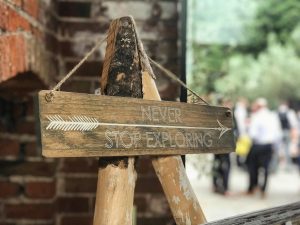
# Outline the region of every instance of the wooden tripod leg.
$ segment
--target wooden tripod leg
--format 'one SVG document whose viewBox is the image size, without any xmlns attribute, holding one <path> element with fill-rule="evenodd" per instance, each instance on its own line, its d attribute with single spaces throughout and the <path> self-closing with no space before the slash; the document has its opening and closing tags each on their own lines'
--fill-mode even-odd
<svg viewBox="0 0 300 225">
<path fill-rule="evenodd" d="M 106 52 L 101 80 L 101 90 L 103 94 L 130 97 L 142 98 L 142 77 L 140 64 L 137 47 L 135 32 L 131 17 L 124 17 L 112 22 L 109 29 Z M 95 212 L 94 217 L 94 225 L 132 225 L 132 215 L 134 191 L 136 178 L 136 174 L 134 166 L 134 157 L 108 157 L 99 159 L 98 184 L 97 188 Z"/>
<path fill-rule="evenodd" d="M 94 225 L 105 225 L 110 224 L 117 225 L 121 224 L 128 225 L 132 225 L 132 215 L 134 192 L 136 176 L 136 172 L 134 166 L 134 157 L 126 158 L 107 158 L 100 158 L 99 163 L 98 178 L 96 200 L 95 206 L 94 221 Z"/>
<path fill-rule="evenodd" d="M 201 224 L 206 222 L 205 216 L 200 206 L 192 188 L 189 181 L 184 168 L 182 160 L 180 156 L 170 156 L 168 157 L 155 157 L 152 159 L 152 163 L 165 193 L 173 215 L 177 225 L 196 225 Z M 151 100 L 161 100 L 156 86 L 153 77 L 151 67 L 149 67 L 149 62 L 146 56 L 143 57 L 144 67 L 146 71 L 143 74 L 143 98 Z M 141 43 L 139 43 L 139 47 L 142 55 L 146 55 L 144 51 Z"/>
<path fill-rule="evenodd" d="M 152 163 L 158 176 L 169 203 L 171 210 L 177 225 L 187 225 L 185 224 L 195 225 L 202 224 L 206 222 L 205 216 L 200 206 L 192 188 L 189 181 L 184 168 L 182 160 L 180 156 L 171 156 L 167 157 L 157 157 L 152 160 Z"/>
</svg>

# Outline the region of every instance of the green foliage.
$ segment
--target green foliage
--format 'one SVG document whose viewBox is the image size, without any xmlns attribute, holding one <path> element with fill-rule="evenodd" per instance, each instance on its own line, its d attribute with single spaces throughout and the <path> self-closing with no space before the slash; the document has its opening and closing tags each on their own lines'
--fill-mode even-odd
<svg viewBox="0 0 300 225">
<path fill-rule="evenodd" d="M 280 43 L 285 44 L 291 41 L 291 35 L 292 33 L 300 23 L 300 0 L 263 0 L 258 2 L 259 4 L 255 20 L 249 26 L 246 30 L 247 40 L 247 45 L 241 47 L 242 50 L 248 52 L 253 53 L 256 55 L 266 49 L 268 44 L 268 35 L 272 33 Z"/>
<path fill-rule="evenodd" d="M 291 44 L 282 44 L 276 41 L 274 37 L 267 42 L 269 47 L 256 58 L 252 56 L 246 56 L 240 54 L 230 58 L 228 74 L 224 77 L 216 81 L 216 89 L 225 95 L 234 98 L 241 96 L 245 96 L 252 99 L 262 96 L 267 98 L 274 103 L 281 99 L 291 99 L 300 98 L 300 91 L 299 87 L 300 81 L 300 59 L 294 48 Z"/>
<path fill-rule="evenodd" d="M 194 57 L 192 75 L 192 80 L 191 87 L 199 93 L 204 94 L 210 93 L 215 91 L 215 84 L 214 86 L 215 80 L 220 78 L 226 74 L 226 65 L 225 60 L 228 56 L 230 49 L 227 47 L 215 45 L 207 46 L 200 46 L 195 44 L 193 45 L 194 53 Z"/>
<path fill-rule="evenodd" d="M 248 38 L 246 44 L 235 47 L 222 46 L 218 45 L 206 46 L 193 45 L 194 64 L 193 65 L 191 87 L 201 94 L 208 94 L 212 92 L 218 92 L 234 100 L 240 96 L 248 97 L 251 100 L 260 96 L 264 96 L 274 103 L 283 99 L 300 99 L 300 4 L 300 0 L 259 0 L 258 3 L 257 13 L 254 20 L 247 28 L 246 34 Z"/>
</svg>

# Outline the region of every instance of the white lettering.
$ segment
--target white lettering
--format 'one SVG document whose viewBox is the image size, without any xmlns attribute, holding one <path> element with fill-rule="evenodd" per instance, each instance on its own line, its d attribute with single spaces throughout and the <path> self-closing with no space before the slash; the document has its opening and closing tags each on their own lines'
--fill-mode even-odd
<svg viewBox="0 0 300 225">
<path fill-rule="evenodd" d="M 121 145 L 125 148 L 131 148 L 133 144 L 133 138 L 129 133 L 128 131 L 124 131 L 120 133 L 120 139 Z M 125 136 L 128 136 L 130 140 L 130 142 L 126 144 L 124 141 L 124 139 L 127 139 L 123 137 Z"/>
<path fill-rule="evenodd" d="M 160 121 L 159 118 L 159 109 L 161 108 L 154 106 L 151 107 L 152 111 L 152 120 L 155 122 L 159 122 Z"/>
<path fill-rule="evenodd" d="M 192 133 L 185 133 L 185 135 L 187 147 L 194 147 L 193 142 L 193 138 Z"/>
<path fill-rule="evenodd" d="M 203 136 L 204 142 L 206 147 L 211 147 L 213 142 L 212 143 L 212 138 L 210 134 L 208 133 L 207 133 Z"/>
<path fill-rule="evenodd" d="M 181 116 L 181 110 L 179 108 L 175 108 L 175 121 L 179 123 L 182 123 Z"/>
<path fill-rule="evenodd" d="M 151 113 L 150 106 L 146 107 L 149 109 L 146 109 L 142 106 L 141 105 L 142 117 L 143 121 L 150 120 L 148 121 L 152 121 Z"/>
<path fill-rule="evenodd" d="M 154 141 L 153 134 L 155 132 L 146 132 L 147 145 L 146 143 L 147 147 L 151 148 L 155 148 L 155 145 L 150 143 L 150 141 Z"/>
<path fill-rule="evenodd" d="M 186 143 L 185 145 L 185 139 L 184 135 L 180 132 L 177 132 L 175 136 L 175 142 L 178 147 L 185 147 Z M 180 145 L 179 140 L 182 140 L 182 142 Z M 179 137 L 180 136 L 182 137 Z"/>
<path fill-rule="evenodd" d="M 106 143 L 105 146 L 107 148 L 112 148 L 113 146 L 113 141 L 109 136 L 111 135 L 111 131 L 106 130 L 108 131 L 105 132 L 105 136 L 106 138 L 109 142 L 110 143 Z"/>
<path fill-rule="evenodd" d="M 146 145 L 145 147 L 152 148 L 165 148 L 169 147 L 174 148 L 187 148 L 210 147 L 213 145 L 213 139 L 210 133 L 179 132 L 173 133 L 164 131 L 162 132 L 145 132 L 145 133 L 125 131 L 115 131 L 105 130 L 105 136 L 106 140 L 105 147 L 109 149 L 116 148 L 127 148 L 125 149 L 142 147 Z"/>
<path fill-rule="evenodd" d="M 143 121 L 159 122 L 170 123 L 182 123 L 181 114 L 181 110 L 178 108 L 166 107 L 150 106 L 146 106 L 148 107 L 141 106 L 141 110 L 142 116 Z"/>
</svg>

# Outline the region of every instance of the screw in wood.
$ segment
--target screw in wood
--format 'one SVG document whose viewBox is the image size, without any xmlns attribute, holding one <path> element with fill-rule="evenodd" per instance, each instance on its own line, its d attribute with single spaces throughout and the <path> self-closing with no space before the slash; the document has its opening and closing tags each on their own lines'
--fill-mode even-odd
<svg viewBox="0 0 300 225">
<path fill-rule="evenodd" d="M 51 91 L 48 93 L 46 93 L 45 98 L 45 99 L 47 102 L 51 102 L 52 101 L 54 97 L 54 93 Z"/>
<path fill-rule="evenodd" d="M 226 117 L 230 117 L 231 115 L 231 111 L 229 110 L 225 112 Z"/>
</svg>

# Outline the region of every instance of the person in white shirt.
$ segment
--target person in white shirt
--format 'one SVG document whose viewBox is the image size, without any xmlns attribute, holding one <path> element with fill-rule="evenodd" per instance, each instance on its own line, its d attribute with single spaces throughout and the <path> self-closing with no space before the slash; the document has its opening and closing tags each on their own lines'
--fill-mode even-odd
<svg viewBox="0 0 300 225">
<path fill-rule="evenodd" d="M 256 188 L 260 188 L 263 196 L 264 196 L 268 180 L 269 170 L 269 166 L 272 156 L 273 146 L 280 137 L 281 133 L 280 128 L 278 117 L 272 112 L 268 109 L 267 104 L 267 100 L 263 98 L 258 98 L 254 103 L 254 111 L 251 116 L 250 120 L 249 129 L 249 135 L 252 140 L 252 146 L 247 158 L 247 162 L 249 175 L 249 184 L 248 193 L 252 194 Z M 259 183 L 258 177 L 260 167 L 264 170 L 262 182 Z"/>
<path fill-rule="evenodd" d="M 238 136 L 241 136 L 247 134 L 247 128 L 246 123 L 248 116 L 247 107 L 248 103 L 246 99 L 244 98 L 240 98 L 238 102 L 236 104 L 234 110 L 234 115 L 236 122 L 236 124 L 238 132 Z"/>
</svg>

